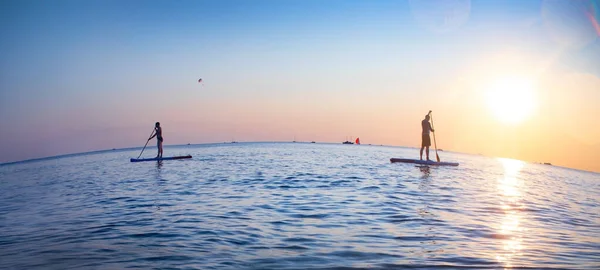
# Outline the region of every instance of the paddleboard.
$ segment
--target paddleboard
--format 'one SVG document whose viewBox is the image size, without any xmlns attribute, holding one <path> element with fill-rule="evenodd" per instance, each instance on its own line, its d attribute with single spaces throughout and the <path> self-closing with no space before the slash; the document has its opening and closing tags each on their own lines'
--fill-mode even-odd
<svg viewBox="0 0 600 270">
<path fill-rule="evenodd" d="M 408 163 L 425 165 L 444 166 L 458 166 L 459 164 L 460 163 L 450 162 L 440 162 L 423 160 L 409 159 L 396 158 L 392 158 L 389 160 L 393 163 L 399 162 L 400 163 Z"/>
<path fill-rule="evenodd" d="M 139 159 L 131 158 L 130 161 L 133 162 L 153 161 L 169 160 L 186 159 L 192 158 L 191 154 L 186 156 L 175 156 L 171 157 L 153 158 Z"/>
</svg>

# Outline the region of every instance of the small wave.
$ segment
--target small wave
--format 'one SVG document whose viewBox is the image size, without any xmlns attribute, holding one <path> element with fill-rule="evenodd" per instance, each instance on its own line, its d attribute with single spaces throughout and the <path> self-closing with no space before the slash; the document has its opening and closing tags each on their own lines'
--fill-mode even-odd
<svg viewBox="0 0 600 270">
<path fill-rule="evenodd" d="M 274 248 L 278 249 L 291 250 L 309 250 L 309 248 L 307 247 L 302 246 L 298 245 L 293 245 L 289 246 L 275 246 Z"/>
<path fill-rule="evenodd" d="M 421 242 L 433 240 L 432 239 L 431 237 L 415 236 L 398 236 L 393 238 L 395 239 L 393 240 L 404 241 L 416 241 Z"/>
<path fill-rule="evenodd" d="M 314 227 L 321 228 L 343 228 L 347 227 L 346 225 L 338 224 L 318 224 L 313 226 L 316 226 Z"/>
<path fill-rule="evenodd" d="M 390 258 L 397 258 L 402 257 L 401 255 L 391 254 L 379 252 L 369 252 L 349 251 L 337 251 L 333 252 L 327 253 L 324 255 L 328 256 L 344 258 L 350 258 L 353 260 L 361 259 L 365 260 L 376 259 L 380 259 L 385 257 Z"/>
<path fill-rule="evenodd" d="M 181 234 L 171 233 L 157 233 L 151 232 L 153 233 L 141 233 L 131 234 L 125 235 L 125 237 L 136 238 L 176 238 L 182 236 Z"/>
<path fill-rule="evenodd" d="M 184 261 L 194 260 L 196 258 L 193 257 L 181 255 L 166 255 L 162 256 L 153 256 L 141 258 L 136 261 L 160 262 L 176 262 L 180 263 Z"/>
<path fill-rule="evenodd" d="M 293 214 L 289 216 L 294 218 L 309 219 L 324 219 L 328 217 L 330 215 L 326 214 Z"/>
<path fill-rule="evenodd" d="M 330 186 L 340 186 L 344 184 L 351 183 L 354 181 L 346 180 L 336 180 L 338 181 L 334 181 L 330 183 Z"/>
<path fill-rule="evenodd" d="M 362 191 L 378 190 L 381 188 L 377 186 L 367 186 L 369 187 L 365 187 L 358 189 Z"/>
<path fill-rule="evenodd" d="M 313 242 L 317 241 L 314 239 L 299 237 L 291 237 L 293 238 L 289 238 L 283 239 L 283 241 L 288 242 L 296 242 L 303 243 Z"/>
</svg>

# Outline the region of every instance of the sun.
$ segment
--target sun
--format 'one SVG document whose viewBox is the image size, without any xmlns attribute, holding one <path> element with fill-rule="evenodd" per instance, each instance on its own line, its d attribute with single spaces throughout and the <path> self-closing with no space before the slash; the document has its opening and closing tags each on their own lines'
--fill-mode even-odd
<svg viewBox="0 0 600 270">
<path fill-rule="evenodd" d="M 532 80 L 520 77 L 508 77 L 499 79 L 492 83 L 486 92 L 486 96 L 487 106 L 496 118 L 500 121 L 507 124 L 517 124 L 529 118 L 536 107 L 537 103 L 537 99 L 535 95 L 535 86 Z"/>
</svg>

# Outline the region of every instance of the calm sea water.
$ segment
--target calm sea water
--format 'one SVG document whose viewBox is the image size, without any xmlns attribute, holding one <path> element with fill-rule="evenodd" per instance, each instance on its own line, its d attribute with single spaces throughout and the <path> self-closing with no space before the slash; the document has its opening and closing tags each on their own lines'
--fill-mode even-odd
<svg viewBox="0 0 600 270">
<path fill-rule="evenodd" d="M 418 149 L 361 145 L 289 143 L 238 143 L 165 147 L 165 156 L 191 154 L 194 159 L 157 162 L 130 163 L 129 158 L 138 156 L 140 149 L 83 154 L 0 166 L 0 269 L 328 269 L 467 268 L 482 269 L 513 268 L 600 269 L 600 174 L 510 160 L 445 152 L 440 152 L 441 160 L 461 162 L 460 167 L 423 167 L 388 162 L 391 157 L 418 158 Z M 156 153 L 154 148 L 145 151 L 149 157 Z"/>
</svg>

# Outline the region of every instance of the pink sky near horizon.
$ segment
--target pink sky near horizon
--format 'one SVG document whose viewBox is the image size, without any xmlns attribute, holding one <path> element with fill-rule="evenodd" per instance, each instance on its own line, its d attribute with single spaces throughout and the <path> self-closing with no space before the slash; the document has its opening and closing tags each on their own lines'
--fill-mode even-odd
<svg viewBox="0 0 600 270">
<path fill-rule="evenodd" d="M 206 143 L 234 141 L 293 141 L 341 142 L 347 139 L 360 137 L 363 144 L 379 144 L 418 147 L 420 142 L 420 122 L 429 109 L 433 109 L 433 119 L 436 130 L 438 147 L 452 151 L 512 158 L 535 162 L 551 162 L 558 165 L 593 171 L 600 171 L 598 164 L 600 140 L 600 127 L 594 124 L 600 112 L 595 99 L 582 98 L 597 95 L 600 88 L 600 79 L 591 75 L 572 73 L 560 78 L 552 75 L 542 81 L 545 89 L 539 93 L 540 105 L 533 118 L 514 126 L 507 126 L 494 119 L 475 89 L 467 90 L 460 79 L 454 84 L 450 84 L 446 93 L 440 93 L 445 99 L 436 98 L 426 95 L 414 98 L 415 102 L 401 101 L 412 98 L 408 95 L 391 92 L 380 96 L 362 96 L 367 93 L 355 88 L 355 98 L 338 99 L 329 93 L 293 96 L 289 95 L 271 99 L 262 97 L 215 101 L 189 100 L 152 110 L 152 106 L 128 115 L 127 110 L 107 111 L 104 116 L 80 114 L 67 112 L 51 117 L 49 122 L 38 123 L 28 135 L 18 134 L 8 135 L 23 155 L 21 159 L 33 158 L 42 156 L 95 150 L 141 146 L 152 130 L 154 121 L 160 121 L 164 129 L 166 144 Z M 206 85 L 198 91 L 210 91 Z M 578 85 L 578 89 L 571 89 L 571 83 Z M 92 119 L 89 125 L 80 124 Z M 4 146 L 9 152 L 12 146 Z M 568 94 L 578 92 L 577 96 Z M 427 87 L 437 87 L 433 84 Z M 454 106 L 460 101 L 460 106 Z"/>
</svg>

